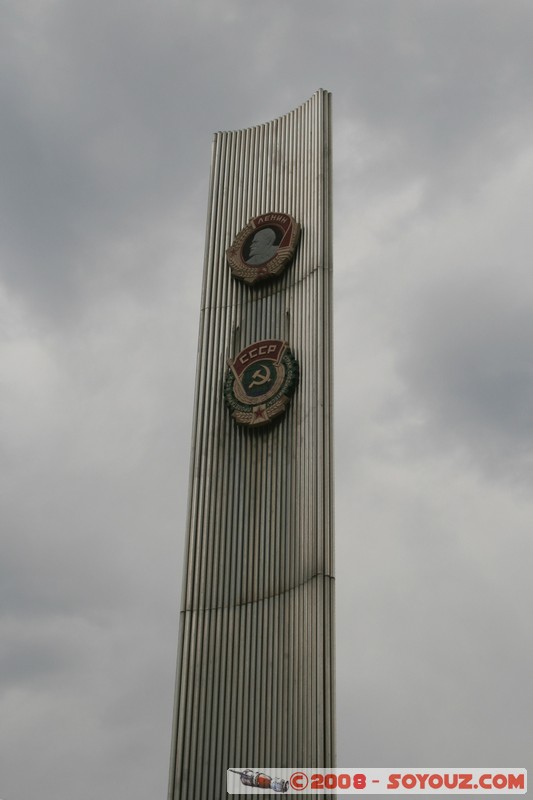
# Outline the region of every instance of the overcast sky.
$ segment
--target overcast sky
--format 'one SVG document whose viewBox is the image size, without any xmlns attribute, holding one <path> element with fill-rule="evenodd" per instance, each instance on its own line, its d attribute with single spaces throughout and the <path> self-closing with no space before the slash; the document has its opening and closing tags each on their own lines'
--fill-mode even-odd
<svg viewBox="0 0 533 800">
<path fill-rule="evenodd" d="M 266 122 L 305 102 L 320 86 L 333 92 L 334 162 L 338 764 L 349 767 L 533 767 L 533 655 L 531 618 L 533 595 L 533 9 L 530 0 L 195 0 L 5 0 L 0 13 L 0 457 L 1 461 L 0 646 L 0 797 L 4 800 L 154 800 L 166 798 L 187 490 L 196 347 L 212 133 Z"/>
</svg>

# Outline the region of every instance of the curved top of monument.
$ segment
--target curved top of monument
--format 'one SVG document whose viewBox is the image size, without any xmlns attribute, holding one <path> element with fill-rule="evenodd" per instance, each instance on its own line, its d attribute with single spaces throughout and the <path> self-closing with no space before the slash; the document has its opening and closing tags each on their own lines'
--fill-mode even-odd
<svg viewBox="0 0 533 800">
<path fill-rule="evenodd" d="M 319 96 L 326 96 L 331 97 L 331 92 L 327 90 L 320 88 L 307 100 L 293 109 L 285 113 L 265 122 L 247 126 L 239 129 L 235 128 L 225 131 L 219 130 L 213 135 L 216 137 L 222 134 L 241 132 L 248 130 L 257 129 L 284 119 L 304 108 Z"/>
<path fill-rule="evenodd" d="M 253 302 L 260 302 L 274 292 L 296 285 L 309 278 L 317 268 L 330 270 L 332 261 L 331 200 L 331 93 L 320 88 L 304 103 L 282 116 L 260 125 L 216 133 L 213 139 L 208 205 L 215 230 L 221 232 L 220 238 L 211 233 L 206 243 L 205 258 L 208 264 L 218 265 L 213 274 L 217 279 L 206 284 L 201 308 L 239 306 L 252 301 L 249 291 L 253 286 Z M 252 232 L 243 232 L 256 218 L 272 214 L 286 215 L 294 220 L 293 228 L 302 231 L 298 244 L 276 238 L 277 252 L 272 258 L 259 260 L 250 252 L 252 240 L 246 237 Z M 228 250 L 238 245 L 241 271 L 226 284 L 225 270 Z M 285 269 L 289 262 L 273 264 L 278 257 L 284 256 L 286 247 L 292 248 L 289 269 Z M 255 274 L 264 269 L 280 280 L 270 281 L 266 276 Z M 246 238 L 236 241 L 241 234 Z"/>
</svg>

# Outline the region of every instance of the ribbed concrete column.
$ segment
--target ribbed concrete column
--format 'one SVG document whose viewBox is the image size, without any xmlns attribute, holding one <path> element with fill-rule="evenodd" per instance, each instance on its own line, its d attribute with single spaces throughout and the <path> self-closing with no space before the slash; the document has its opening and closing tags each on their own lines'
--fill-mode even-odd
<svg viewBox="0 0 533 800">
<path fill-rule="evenodd" d="M 322 89 L 301 107 L 265 125 L 214 135 L 192 445 L 188 527 L 169 790 L 169 800 L 213 800 L 226 797 L 227 767 L 334 766 L 334 623 L 331 356 L 332 345 L 331 284 L 330 94 Z M 284 416 L 267 428 L 251 429 L 236 424 L 224 404 L 223 387 L 228 360 L 252 342 L 272 338 L 287 341 L 300 365 L 300 383 Z M 280 279 L 251 287 L 233 279 L 224 251 L 251 218 L 270 211 L 291 214 L 303 227 L 295 258 Z"/>
</svg>

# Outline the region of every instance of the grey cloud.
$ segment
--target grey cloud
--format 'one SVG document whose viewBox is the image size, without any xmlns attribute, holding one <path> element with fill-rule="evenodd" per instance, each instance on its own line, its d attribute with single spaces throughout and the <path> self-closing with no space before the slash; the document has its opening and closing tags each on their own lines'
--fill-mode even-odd
<svg viewBox="0 0 533 800">
<path fill-rule="evenodd" d="M 39 304 L 47 303 L 61 316 L 61 305 L 79 303 L 81 271 L 103 269 L 96 259 L 105 242 L 153 227 L 167 210 L 176 207 L 178 193 L 197 204 L 196 181 L 206 187 L 206 175 L 200 179 L 193 165 L 208 158 L 213 119 L 226 117 L 222 89 L 210 67 L 210 46 L 217 19 L 212 19 L 213 30 L 198 44 L 194 38 L 194 24 L 168 5 L 165 17 L 156 19 L 143 4 L 130 4 L 127 11 L 118 5 L 73 6 L 58 4 L 38 23 L 27 17 L 13 33 L 13 40 L 26 42 L 26 47 L 12 48 L 13 70 L 3 74 L 2 100 L 4 111 L 3 157 L 5 166 L 2 203 L 6 226 L 4 269 L 8 283 Z M 232 50 L 233 70 L 238 74 L 238 61 Z M 191 81 L 191 63 L 195 64 L 195 80 Z M 205 91 L 214 92 L 207 104 Z"/>
<path fill-rule="evenodd" d="M 533 447 L 532 431 L 533 417 L 531 402 L 533 395 L 533 375 L 530 356 L 533 339 L 532 309 L 527 297 L 492 286 L 480 276 L 474 281 L 467 278 L 453 285 L 433 287 L 432 294 L 421 298 L 413 317 L 409 340 L 410 349 L 404 361 L 405 374 L 410 383 L 410 389 L 424 405 L 444 435 L 456 443 L 468 446 L 489 471 L 509 474 L 529 480 Z"/>
<path fill-rule="evenodd" d="M 87 6 L 56 4 L 48 15 L 34 18 L 27 14 L 13 24 L 15 45 L 7 43 L 14 69 L 3 74 L 2 100 L 5 112 L 3 208 L 7 224 L 5 269 L 11 283 L 36 299 L 53 304 L 55 312 L 80 297 L 79 270 L 100 268 L 93 261 L 104 241 L 154 225 L 163 208 L 175 205 L 178 190 L 193 195 L 201 164 L 206 161 L 211 130 L 249 125 L 294 106 L 319 85 L 347 81 L 337 109 L 340 119 L 357 114 L 373 136 L 385 129 L 392 144 L 388 157 L 363 178 L 373 190 L 410 170 L 432 176 L 426 203 L 456 192 L 473 169 L 472 180 L 482 180 L 488 156 L 499 157 L 529 121 L 524 101 L 529 94 L 530 55 L 527 36 L 528 8 L 509 18 L 497 4 L 484 4 L 482 15 L 465 15 L 464 4 L 450 4 L 426 14 L 418 3 L 398 8 L 386 2 L 368 6 L 339 3 L 335 16 L 320 9 L 258 7 L 250 16 L 240 14 L 234 4 L 225 13 L 213 7 L 194 11 L 165 4 L 156 16 L 139 2 L 127 5 L 98 3 Z M 277 76 L 272 90 L 264 91 L 278 70 L 291 75 L 290 83 Z M 321 46 L 327 33 L 335 42 L 335 48 Z"/>
</svg>

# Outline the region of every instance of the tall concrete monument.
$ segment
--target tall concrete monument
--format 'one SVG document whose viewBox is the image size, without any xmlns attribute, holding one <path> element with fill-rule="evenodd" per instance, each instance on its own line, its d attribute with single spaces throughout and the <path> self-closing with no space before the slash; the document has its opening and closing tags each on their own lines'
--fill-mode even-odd
<svg viewBox="0 0 533 800">
<path fill-rule="evenodd" d="M 215 134 L 213 146 L 193 428 L 185 573 L 182 603 L 168 800 L 218 800 L 226 797 L 226 769 L 233 767 L 326 767 L 335 765 L 334 716 L 334 606 L 332 460 L 332 344 L 330 94 L 320 89 L 308 102 L 284 116 L 257 127 Z"/>
</svg>

